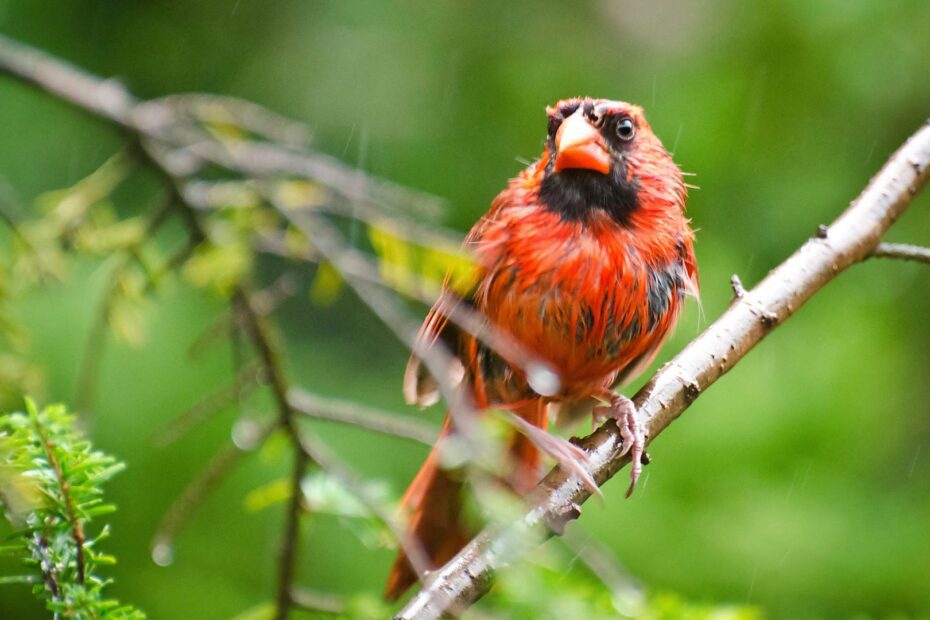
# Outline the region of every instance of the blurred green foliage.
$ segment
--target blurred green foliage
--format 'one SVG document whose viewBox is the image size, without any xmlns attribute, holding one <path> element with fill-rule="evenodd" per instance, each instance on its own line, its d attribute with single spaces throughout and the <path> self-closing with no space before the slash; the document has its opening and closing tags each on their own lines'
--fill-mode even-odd
<svg viewBox="0 0 930 620">
<path fill-rule="evenodd" d="M 140 611 L 105 597 L 103 590 L 112 582 L 100 575 L 100 567 L 116 564 L 116 558 L 103 552 L 101 542 L 109 536 L 109 528 L 90 521 L 114 512 L 115 507 L 103 499 L 103 484 L 125 467 L 116 459 L 93 449 L 90 444 L 75 428 L 75 417 L 62 406 L 52 406 L 40 410 L 27 398 L 25 413 L 0 413 L 0 497 L 5 516 L 14 531 L 0 548 L 0 554 L 20 563 L 19 574 L 1 576 L 1 584 L 31 584 L 33 593 L 56 618 L 97 618 L 139 620 L 146 617 Z"/>
<path fill-rule="evenodd" d="M 166 1 L 139 3 L 0 1 L 0 30 L 103 75 L 116 75 L 142 98 L 188 91 L 218 92 L 253 100 L 312 126 L 315 147 L 384 177 L 443 196 L 453 205 L 442 223 L 466 231 L 508 179 L 540 151 L 545 131 L 544 105 L 580 94 L 637 101 L 684 170 L 697 173 L 688 208 L 697 229 L 705 319 L 692 306 L 659 361 L 665 360 L 728 306 L 731 272 L 750 286 L 852 200 L 883 161 L 930 113 L 930 3 L 920 0 L 741 1 L 451 2 Z M 657 617 L 702 617 L 698 605 L 754 605 L 773 617 L 927 616 L 930 503 L 930 272 L 920 265 L 872 261 L 839 278 L 706 394 L 650 449 L 654 460 L 633 500 L 622 501 L 625 484 L 607 484 L 605 502 L 587 504 L 581 522 L 594 539 L 605 542 L 651 593 L 647 609 Z M 159 568 L 150 559 L 149 541 L 168 504 L 229 436 L 233 411 L 210 419 L 170 447 L 153 448 L 154 432 L 205 394 L 231 382 L 228 344 L 190 358 L 188 346 L 224 308 L 214 292 L 169 277 L 150 302 L 132 310 L 150 338 L 115 340 L 103 352 L 88 430 L 96 445 L 126 462 L 127 470 L 108 487 L 116 505 L 109 549 L 121 559 L 113 596 L 134 602 L 154 617 L 229 617 L 270 599 L 281 520 L 278 508 L 250 512 L 245 497 L 286 473 L 286 459 L 263 450 L 246 461 L 205 504 L 179 540 L 173 565 Z M 356 399 L 407 414 L 399 389 L 406 352 L 349 293 L 321 305 L 296 297 L 280 310 L 294 382 L 323 393 Z M 0 308 L 23 332 L 0 353 L 0 397 L 13 400 L 18 384 L 49 400 L 73 400 L 82 357 L 113 268 L 105 259 L 87 258 Z M 49 190 L 73 185 L 103 165 L 123 144 L 119 133 L 9 79 L 0 79 L 0 176 L 28 212 L 48 208 Z M 393 555 L 368 548 L 334 514 L 306 518 L 298 583 L 323 591 L 376 597 Z M 355 468 L 400 494 L 426 454 L 407 442 L 318 423 L 318 432 Z M 569 593 L 594 577 L 572 563 L 564 606 L 534 608 L 518 587 L 499 590 L 492 600 L 526 617 L 570 608 L 578 598 Z M 930 198 L 923 195 L 892 231 L 891 240 L 928 244 Z M 111 207 L 123 222 L 147 211 L 151 182 L 138 178 L 113 195 Z M 38 614 L 28 592 L 7 585 L 0 596 L 0 617 Z M 536 575 L 543 591 L 562 592 L 550 577 Z M 17 240 L 0 229 L 0 257 Z M 16 272 L 1 277 L 0 290 L 18 287 Z M 226 264 L 232 274 L 242 267 L 234 255 Z M 10 362 L 13 348 L 29 365 Z"/>
</svg>

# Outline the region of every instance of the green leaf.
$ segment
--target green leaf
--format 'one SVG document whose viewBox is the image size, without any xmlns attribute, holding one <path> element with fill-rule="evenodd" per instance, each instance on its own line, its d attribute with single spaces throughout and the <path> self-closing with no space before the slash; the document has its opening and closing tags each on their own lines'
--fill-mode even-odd
<svg viewBox="0 0 930 620">
<path fill-rule="evenodd" d="M 276 607 L 273 602 L 264 602 L 245 610 L 235 616 L 232 620 L 270 620 L 275 617 Z"/>
<path fill-rule="evenodd" d="M 363 543 L 371 547 L 389 547 L 393 545 L 392 538 L 386 527 L 357 496 L 362 493 L 368 502 L 377 502 L 387 508 L 389 504 L 388 499 L 388 489 L 383 483 L 365 481 L 360 489 L 349 489 L 322 469 L 316 469 L 304 477 L 301 483 L 301 490 L 308 510 L 315 513 L 332 515 L 343 520 L 343 524 Z"/>
<path fill-rule="evenodd" d="M 328 204 L 331 199 L 329 191 L 321 185 L 307 180 L 292 180 L 279 183 L 274 194 L 277 203 L 288 209 L 311 209 Z"/>
<path fill-rule="evenodd" d="M 184 277 L 191 283 L 200 287 L 211 287 L 223 294 L 229 294 L 240 282 L 251 266 L 251 254 L 247 244 L 236 241 L 228 244 L 218 245 L 208 242 L 202 243 L 184 265 L 183 272 Z"/>
<path fill-rule="evenodd" d="M 69 234 L 78 228 L 86 219 L 90 210 L 105 200 L 128 175 L 132 167 L 132 162 L 125 152 L 121 152 L 107 160 L 95 171 L 71 187 L 47 192 L 37 197 L 36 202 L 44 211 L 52 215 L 60 234 Z"/>
<path fill-rule="evenodd" d="M 348 517 L 370 517 L 370 512 L 355 496 L 331 476 L 322 470 L 316 469 L 304 477 L 301 483 L 301 490 L 310 511 Z"/>
<path fill-rule="evenodd" d="M 328 262 L 323 262 L 319 267 L 316 273 L 310 288 L 310 298 L 312 302 L 318 305 L 328 305 L 334 302 L 338 298 L 344 287 L 344 282 L 342 277 L 332 264 Z"/>
<path fill-rule="evenodd" d="M 250 491 L 246 496 L 244 500 L 245 509 L 250 512 L 257 512 L 273 505 L 287 501 L 291 496 L 291 482 L 287 479 L 284 478 L 275 480 Z"/>
<path fill-rule="evenodd" d="M 384 281 L 400 292 L 413 296 L 425 294 L 435 297 L 443 283 L 452 290 L 463 296 L 475 286 L 478 276 L 478 270 L 473 261 L 456 247 L 422 246 L 412 242 L 390 225 L 368 227 L 369 241 L 378 256 L 379 273 Z"/>
</svg>

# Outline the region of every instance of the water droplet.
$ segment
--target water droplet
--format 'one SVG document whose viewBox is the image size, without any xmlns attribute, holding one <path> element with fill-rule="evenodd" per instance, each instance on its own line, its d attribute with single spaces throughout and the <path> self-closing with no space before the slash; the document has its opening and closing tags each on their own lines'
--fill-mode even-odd
<svg viewBox="0 0 930 620">
<path fill-rule="evenodd" d="M 151 556 L 154 563 L 159 566 L 164 567 L 170 566 L 174 560 L 174 550 L 171 544 L 164 542 L 157 542 L 152 549 Z"/>
<path fill-rule="evenodd" d="M 543 364 L 537 363 L 532 363 L 527 366 L 527 379 L 530 386 L 535 392 L 542 396 L 552 396 L 559 392 L 561 382 L 558 375 L 549 367 Z"/>
<path fill-rule="evenodd" d="M 231 438 L 235 446 L 241 450 L 246 451 L 254 449 L 260 437 L 260 427 L 254 420 L 246 419 L 238 419 L 231 429 Z"/>
</svg>

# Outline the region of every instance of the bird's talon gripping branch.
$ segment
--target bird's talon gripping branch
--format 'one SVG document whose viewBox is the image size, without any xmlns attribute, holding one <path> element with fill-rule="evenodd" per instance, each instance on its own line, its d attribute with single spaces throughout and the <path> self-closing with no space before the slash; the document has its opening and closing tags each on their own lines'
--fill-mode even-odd
<svg viewBox="0 0 930 620">
<path fill-rule="evenodd" d="M 591 474 L 591 464 L 585 451 L 564 438 L 552 434 L 530 423 L 510 412 L 506 412 L 507 418 L 537 449 L 557 462 L 560 468 L 570 474 L 577 476 L 592 494 L 602 495 L 597 483 Z"/>
<path fill-rule="evenodd" d="M 622 447 L 620 457 L 631 452 L 631 482 L 625 497 L 630 497 L 642 472 L 642 466 L 650 461 L 645 452 L 645 447 L 647 435 L 646 428 L 637 419 L 635 406 L 631 400 L 623 395 L 611 392 L 604 397 L 610 404 L 594 408 L 594 420 L 597 425 L 608 419 L 613 419 L 617 425 L 622 439 Z"/>
</svg>

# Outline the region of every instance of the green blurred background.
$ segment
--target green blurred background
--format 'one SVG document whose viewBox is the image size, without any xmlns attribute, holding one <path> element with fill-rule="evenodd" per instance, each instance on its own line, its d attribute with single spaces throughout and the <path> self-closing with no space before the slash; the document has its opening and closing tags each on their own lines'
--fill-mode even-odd
<svg viewBox="0 0 930 620">
<path fill-rule="evenodd" d="M 853 199 L 890 153 L 930 115 L 930 4 L 924 0 L 561 2 L 342 2 L 230 0 L 124 2 L 0 1 L 0 31 L 100 74 L 119 78 L 140 98 L 199 90 L 245 97 L 310 125 L 317 148 L 376 174 L 442 196 L 453 206 L 440 223 L 465 231 L 494 196 L 543 146 L 546 104 L 576 94 L 638 102 L 683 169 L 697 174 L 688 207 L 698 232 L 704 318 L 693 304 L 659 361 L 666 360 L 727 307 L 732 272 L 750 287 Z M 654 444 L 646 478 L 632 500 L 623 501 L 624 482 L 608 484 L 605 502 L 586 505 L 582 525 L 653 592 L 674 592 L 691 601 L 759 606 L 774 618 L 930 617 L 930 271 L 920 265 L 871 261 L 842 276 L 748 356 Z M 175 280 L 159 291 L 145 310 L 148 339 L 136 349 L 111 339 L 102 361 L 90 433 L 97 446 L 125 460 L 129 468 L 109 486 L 109 495 L 119 506 L 108 547 L 120 560 L 112 593 L 157 617 L 229 617 L 272 597 L 281 507 L 251 513 L 242 504 L 246 492 L 287 472 L 287 454 L 271 447 L 247 459 L 206 503 L 180 538 L 171 567 L 157 567 L 150 559 L 149 541 L 168 504 L 215 451 L 228 443 L 235 412 L 228 410 L 165 449 L 152 447 L 153 431 L 230 378 L 229 349 L 222 345 L 195 359 L 186 354 L 191 341 L 224 309 L 222 299 Z M 352 398 L 413 416 L 399 395 L 406 352 L 350 294 L 320 308 L 299 297 L 281 313 L 294 381 L 325 394 Z M 39 193 L 72 184 L 99 166 L 122 142 L 113 130 L 8 79 L 0 79 L 0 173 L 27 206 Z M 66 279 L 19 297 L 12 311 L 31 333 L 29 357 L 45 371 L 41 401 L 73 401 L 80 360 L 108 272 L 106 264 L 84 261 Z M 365 548 L 333 518 L 306 518 L 298 583 L 337 593 L 379 592 L 393 554 Z M 400 493 L 426 454 L 425 447 L 319 423 L 318 429 L 349 463 Z M 923 196 L 893 229 L 890 239 L 930 244 L 930 198 Z M 0 617 L 37 614 L 25 586 L 4 586 L 0 593 Z M 120 198 L 128 210 L 144 207 L 131 193 Z M 9 241 L 0 229 L 0 251 Z"/>
</svg>

